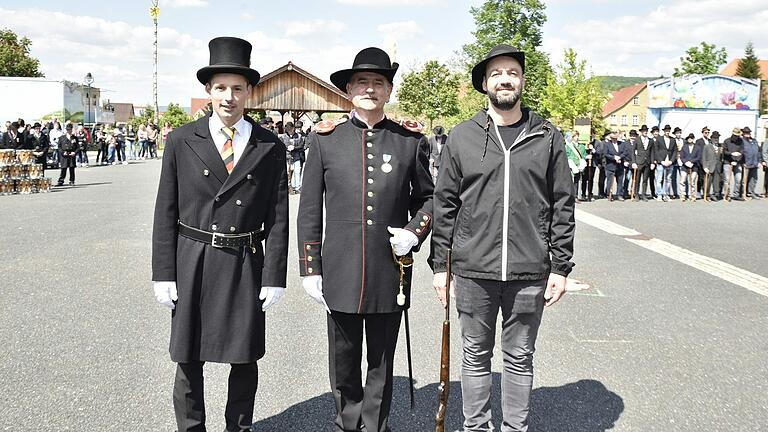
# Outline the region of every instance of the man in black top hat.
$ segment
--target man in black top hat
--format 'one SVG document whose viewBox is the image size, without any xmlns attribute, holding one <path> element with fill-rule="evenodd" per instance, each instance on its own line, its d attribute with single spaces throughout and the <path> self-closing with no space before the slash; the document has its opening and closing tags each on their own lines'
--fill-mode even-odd
<svg viewBox="0 0 768 432">
<path fill-rule="evenodd" d="M 65 127 L 65 134 L 58 138 L 58 144 L 60 175 L 58 179 L 57 186 L 62 186 L 66 177 L 67 171 L 69 171 L 69 185 L 72 186 L 75 184 L 75 178 L 76 156 L 78 148 L 77 138 L 73 133 L 73 123 L 67 123 Z"/>
<path fill-rule="evenodd" d="M 633 152 L 632 157 L 632 169 L 637 175 L 634 186 L 634 200 L 648 201 L 646 195 L 650 172 L 656 168 L 653 162 L 653 154 L 654 141 L 648 135 L 648 129 L 647 125 L 642 125 L 640 129 L 640 135 L 633 140 L 632 145 Z"/>
<path fill-rule="evenodd" d="M 736 200 L 742 202 L 741 191 L 743 156 L 743 149 L 742 130 L 737 127 L 732 129 L 732 135 L 724 140 L 722 147 L 723 151 L 723 176 L 724 180 L 722 192 L 723 196 L 726 201 Z"/>
<path fill-rule="evenodd" d="M 671 126 L 667 124 L 663 129 L 664 135 L 657 138 L 653 154 L 653 158 L 656 165 L 656 171 L 655 175 L 657 200 L 667 202 L 672 191 L 671 185 L 672 183 L 673 164 L 676 164 L 678 156 L 677 147 L 674 139 L 670 136 Z"/>
<path fill-rule="evenodd" d="M 456 301 L 463 342 L 461 386 L 465 431 L 493 431 L 490 396 L 493 383 L 491 369 L 498 315 L 501 310 L 501 341 L 504 367 L 501 382 L 502 390 L 503 431 L 527 431 L 533 375 L 533 356 L 544 307 L 554 305 L 564 293 L 567 277 L 573 266 L 575 190 L 567 160 L 563 135 L 557 128 L 537 114 L 521 106 L 520 98 L 525 84 L 525 54 L 511 46 L 498 45 L 472 69 L 472 87 L 488 96 L 489 105 L 472 118 L 454 127 L 443 150 L 435 193 L 435 223 L 432 237 L 434 277 L 433 284 L 443 304 L 448 293 L 446 282 L 447 249 L 451 247 Z"/>
<path fill-rule="evenodd" d="M 695 137 L 692 132 L 686 137 L 686 141 L 680 152 L 680 159 L 682 163 L 680 167 L 679 180 L 679 189 L 680 197 L 683 202 L 687 200 L 694 202 L 697 198 L 698 173 L 702 158 L 702 147 L 695 144 Z M 686 180 L 687 182 L 687 190 L 686 187 Z"/>
<path fill-rule="evenodd" d="M 430 151 L 430 159 L 431 171 L 433 176 L 433 180 L 436 180 L 438 170 L 440 163 L 440 155 L 443 147 L 447 139 L 443 126 L 439 126 L 433 127 L 433 136 L 429 137 Z"/>
<path fill-rule="evenodd" d="M 308 138 L 310 142 L 297 221 L 300 273 L 304 290 L 329 313 L 327 318 L 331 388 L 336 408 L 335 431 L 387 432 L 393 381 L 393 360 L 403 311 L 409 307 L 411 268 L 406 267 L 402 286 L 400 282 L 400 268 L 395 259 L 404 263 L 426 238 L 431 229 L 433 184 L 429 170 L 429 145 L 417 124 L 409 122 L 399 124 L 385 117 L 384 106 L 391 96 L 393 78 L 398 67 L 383 50 L 371 47 L 358 52 L 351 67 L 331 74 L 330 81 L 347 94 L 355 109 L 347 121 L 327 121 L 319 123 Z M 364 386 L 360 375 L 364 333 L 367 343 L 367 378 Z"/>
<path fill-rule="evenodd" d="M 46 166 L 47 156 L 50 146 L 47 135 L 42 132 L 42 126 L 39 122 L 35 122 L 28 136 L 28 147 L 33 150 L 33 154 L 35 157 L 35 162 L 42 165 L 42 173 L 44 174 Z"/>
<path fill-rule="evenodd" d="M 280 299 L 286 285 L 288 222 L 286 148 L 277 136 L 264 130 L 244 114 L 245 105 L 260 77 L 258 72 L 250 67 L 251 44 L 241 38 L 221 37 L 209 41 L 210 65 L 199 70 L 196 75 L 210 97 L 213 109 L 211 114 L 175 129 L 167 137 L 154 217 L 152 267 L 155 296 L 159 303 L 171 309 L 170 357 L 177 365 L 173 396 L 178 431 L 205 431 L 205 408 L 203 396 L 203 363 L 231 363 L 225 418 L 227 431 L 250 431 L 258 379 L 257 361 L 265 354 L 265 311 Z"/>
</svg>

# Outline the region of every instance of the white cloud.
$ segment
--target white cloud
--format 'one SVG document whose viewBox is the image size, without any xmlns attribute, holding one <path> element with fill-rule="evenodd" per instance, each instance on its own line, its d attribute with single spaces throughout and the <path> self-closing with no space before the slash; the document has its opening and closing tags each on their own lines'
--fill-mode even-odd
<svg viewBox="0 0 768 432">
<path fill-rule="evenodd" d="M 745 0 L 729 3 L 725 10 L 720 0 L 677 0 L 643 14 L 618 16 L 607 20 L 572 21 L 560 30 L 557 38 L 548 38 L 545 33 L 544 48 L 549 54 L 553 65 L 562 61 L 563 49 L 567 47 L 574 48 L 581 59 L 585 58 L 596 74 L 649 76 L 670 75 L 687 49 L 704 41 L 727 49 L 729 61 L 742 55 L 747 41 L 757 39 L 755 35 L 763 34 L 768 15 L 764 0 Z"/>
<path fill-rule="evenodd" d="M 159 4 L 162 9 L 163 6 L 167 6 L 175 8 L 200 7 L 208 7 L 208 1 L 202 0 L 161 0 Z"/>
<path fill-rule="evenodd" d="M 431 5 L 439 2 L 436 0 L 337 0 L 337 3 L 350 5 L 365 6 L 390 7 L 391 6 L 410 6 Z"/>
<path fill-rule="evenodd" d="M 346 23 L 336 20 L 313 19 L 315 20 L 289 21 L 280 22 L 279 25 L 284 29 L 286 37 L 305 37 L 311 35 L 336 35 L 345 32 L 347 29 Z"/>
<path fill-rule="evenodd" d="M 379 32 L 387 36 L 391 36 L 398 40 L 408 39 L 423 33 L 423 30 L 414 20 L 407 21 L 395 22 L 380 25 L 376 28 Z"/>
</svg>

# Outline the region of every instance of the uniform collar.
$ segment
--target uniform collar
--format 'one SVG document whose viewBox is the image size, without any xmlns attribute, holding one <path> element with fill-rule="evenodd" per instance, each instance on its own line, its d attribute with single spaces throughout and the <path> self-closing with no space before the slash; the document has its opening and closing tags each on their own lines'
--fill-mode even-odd
<svg viewBox="0 0 768 432">
<path fill-rule="evenodd" d="M 225 126 L 224 124 L 216 112 L 214 111 L 209 119 L 209 126 L 212 133 L 216 131 L 221 131 Z M 232 126 L 236 129 L 236 134 L 242 134 L 245 128 L 245 122 L 246 124 L 245 116 L 243 116 Z"/>
<path fill-rule="evenodd" d="M 356 113 L 353 112 L 350 120 L 354 125 L 363 129 L 370 129 L 366 122 L 363 121 L 358 118 Z M 385 123 L 388 120 L 385 114 L 382 120 L 377 123 L 370 128 L 372 129 L 379 129 L 383 128 Z"/>
</svg>

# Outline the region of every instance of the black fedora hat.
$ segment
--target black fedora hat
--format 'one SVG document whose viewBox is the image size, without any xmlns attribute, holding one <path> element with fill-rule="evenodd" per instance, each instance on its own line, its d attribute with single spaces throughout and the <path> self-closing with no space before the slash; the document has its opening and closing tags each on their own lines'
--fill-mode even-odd
<svg viewBox="0 0 768 432">
<path fill-rule="evenodd" d="M 331 74 L 330 79 L 333 84 L 342 91 L 346 93 L 346 86 L 349 82 L 353 74 L 357 72 L 371 72 L 383 75 L 392 85 L 394 76 L 399 66 L 397 62 L 391 62 L 389 55 L 384 50 L 374 47 L 370 47 L 362 50 L 356 55 L 351 68 L 337 71 Z"/>
<path fill-rule="evenodd" d="M 197 75 L 198 80 L 203 84 L 207 84 L 213 75 L 219 73 L 229 73 L 243 75 L 251 85 L 255 85 L 259 82 L 260 76 L 259 72 L 250 68 L 250 61 L 252 46 L 248 41 L 239 38 L 231 37 L 219 37 L 212 39 L 209 43 L 210 58 L 209 65 L 198 70 Z"/>
<path fill-rule="evenodd" d="M 486 93 L 482 86 L 484 80 L 487 64 L 495 58 L 503 56 L 511 57 L 519 62 L 524 74 L 525 72 L 525 53 L 512 46 L 504 44 L 501 44 L 494 47 L 486 56 L 486 57 L 472 68 L 472 83 L 474 88 L 481 93 Z"/>
<path fill-rule="evenodd" d="M 749 127 L 745 127 L 741 130 L 743 134 L 751 134 L 752 131 L 751 130 Z"/>
<path fill-rule="evenodd" d="M 677 134 L 678 132 L 682 133 L 682 129 L 678 127 L 675 127 L 673 131 L 673 134 Z"/>
<path fill-rule="evenodd" d="M 665 125 L 662 129 L 664 131 L 666 131 L 671 130 L 671 126 L 669 124 Z"/>
<path fill-rule="evenodd" d="M 642 125 L 639 130 L 641 132 L 648 131 L 648 129 L 647 125 Z"/>
<path fill-rule="evenodd" d="M 659 127 L 657 126 L 653 126 L 651 130 L 651 132 L 657 132 L 659 131 Z"/>
</svg>

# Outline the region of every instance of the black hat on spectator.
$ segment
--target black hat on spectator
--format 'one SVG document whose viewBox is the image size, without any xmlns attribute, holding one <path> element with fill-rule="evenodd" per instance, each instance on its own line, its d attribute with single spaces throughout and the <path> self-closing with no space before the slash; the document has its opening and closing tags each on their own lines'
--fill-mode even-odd
<svg viewBox="0 0 768 432">
<path fill-rule="evenodd" d="M 673 131 L 673 134 L 677 134 L 678 132 L 682 132 L 682 129 L 678 127 L 675 127 Z"/>
<path fill-rule="evenodd" d="M 695 139 L 695 135 L 693 133 L 689 133 L 689 135 L 685 138 L 688 139 Z"/>
<path fill-rule="evenodd" d="M 712 131 L 711 138 L 716 139 L 720 137 L 720 133 L 718 131 L 714 131 L 713 133 Z"/>
<path fill-rule="evenodd" d="M 295 127 L 293 122 L 288 122 L 286 123 L 285 123 L 284 127 L 287 128 L 293 128 Z"/>
<path fill-rule="evenodd" d="M 39 122 L 35 122 L 32 127 L 33 129 L 36 128 L 41 128 L 42 126 Z"/>
<path fill-rule="evenodd" d="M 711 131 L 710 130 L 706 125 L 705 127 L 703 127 L 701 131 L 702 133 L 707 132 Z"/>
<path fill-rule="evenodd" d="M 504 56 L 511 57 L 518 61 L 522 69 L 523 75 L 525 72 L 525 53 L 514 47 L 504 44 L 500 44 L 491 49 L 484 59 L 473 67 L 471 73 L 473 87 L 479 92 L 485 94 L 486 92 L 483 88 L 483 83 L 485 76 L 487 64 L 492 60 L 498 57 Z"/>
<path fill-rule="evenodd" d="M 745 127 L 740 131 L 744 134 L 751 134 L 752 131 L 751 130 L 749 127 Z"/>
<path fill-rule="evenodd" d="M 671 130 L 671 126 L 669 124 L 665 125 L 662 129 L 663 131 L 667 131 Z"/>
<path fill-rule="evenodd" d="M 657 126 L 653 126 L 651 130 L 652 134 L 653 132 L 657 132 L 659 131 L 659 127 Z"/>
<path fill-rule="evenodd" d="M 250 61 L 252 46 L 248 41 L 239 38 L 231 37 L 218 37 L 213 39 L 209 43 L 209 65 L 198 70 L 197 75 L 198 80 L 203 84 L 207 84 L 212 76 L 218 73 L 228 73 L 243 75 L 253 87 L 260 81 L 260 75 L 258 71 L 250 68 Z"/>
<path fill-rule="evenodd" d="M 631 131 L 630 129 L 629 136 L 632 137 L 636 137 L 638 136 L 638 132 L 636 130 L 632 129 Z"/>
<path fill-rule="evenodd" d="M 642 125 L 639 130 L 641 132 L 648 131 L 648 129 L 647 125 Z"/>
<path fill-rule="evenodd" d="M 73 125 L 72 123 L 68 123 L 65 125 L 65 129 L 68 130 L 69 130 L 73 129 Z"/>
</svg>

